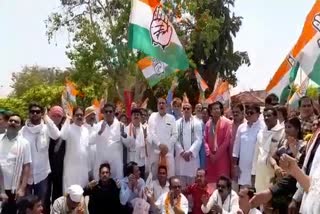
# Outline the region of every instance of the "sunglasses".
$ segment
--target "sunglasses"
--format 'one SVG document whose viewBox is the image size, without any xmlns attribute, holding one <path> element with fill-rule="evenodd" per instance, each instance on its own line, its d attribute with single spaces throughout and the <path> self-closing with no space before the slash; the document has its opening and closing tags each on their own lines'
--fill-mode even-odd
<svg viewBox="0 0 320 214">
<path fill-rule="evenodd" d="M 11 123 L 20 124 L 20 121 L 11 119 L 10 118 L 8 122 Z"/>
<path fill-rule="evenodd" d="M 184 107 L 183 110 L 190 110 L 190 108 L 188 107 Z"/>
<path fill-rule="evenodd" d="M 76 116 L 74 117 L 83 117 L 83 114 L 79 113 L 74 115 Z"/>
<path fill-rule="evenodd" d="M 29 113 L 34 114 L 40 114 L 41 112 L 41 110 L 30 110 Z"/>
<path fill-rule="evenodd" d="M 246 111 L 246 115 L 250 116 L 254 114 L 256 112 L 250 111 Z"/>
<path fill-rule="evenodd" d="M 176 185 L 178 186 L 171 186 L 172 189 L 181 189 L 181 185 Z"/>
</svg>

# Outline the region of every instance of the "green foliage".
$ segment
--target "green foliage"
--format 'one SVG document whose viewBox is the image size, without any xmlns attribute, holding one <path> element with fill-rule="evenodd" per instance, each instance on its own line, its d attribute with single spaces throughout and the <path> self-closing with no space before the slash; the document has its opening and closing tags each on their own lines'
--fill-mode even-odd
<svg viewBox="0 0 320 214">
<path fill-rule="evenodd" d="M 9 111 L 17 113 L 23 117 L 25 120 L 27 113 L 27 105 L 22 99 L 16 98 L 12 98 L 8 97 L 10 98 L 4 98 L 0 99 L 0 104 L 1 108 Z"/>
<path fill-rule="evenodd" d="M 124 89 L 135 91 L 135 97 L 149 97 L 151 104 L 156 96 L 166 94 L 170 86 L 172 77 L 166 79 L 152 89 L 148 89 L 146 82 L 138 70 L 136 64 L 137 60 L 143 57 L 142 53 L 132 51 L 128 49 L 127 32 L 130 10 L 130 0 L 111 0 L 107 1 L 97 0 L 91 0 L 82 2 L 72 1 L 67 4 L 62 4 L 62 9 L 51 14 L 47 20 L 47 34 L 50 42 L 56 33 L 64 28 L 73 39 L 68 46 L 67 54 L 75 70 L 71 77 L 79 84 L 80 88 L 84 87 L 97 96 L 104 94 L 109 94 L 108 100 L 122 98 Z M 186 1 L 176 0 L 169 0 L 164 3 L 164 8 L 173 24 L 187 52 L 192 69 L 197 68 L 212 90 L 218 73 L 232 84 L 236 85 L 236 71 L 243 64 L 251 65 L 247 52 L 236 51 L 233 47 L 233 39 L 240 30 L 242 19 L 231 12 L 235 0 L 190 0 Z M 178 75 L 180 84 L 177 91 L 179 97 L 183 92 L 187 93 L 192 102 L 196 102 L 199 95 L 194 76 L 191 70 L 185 74 L 181 71 Z M 145 87 L 140 87 L 142 83 Z"/>
<path fill-rule="evenodd" d="M 31 67 L 24 67 L 21 72 L 16 72 L 12 74 L 12 78 L 13 84 L 10 86 L 13 88 L 13 92 L 11 96 L 19 97 L 23 95 L 26 91 L 39 85 L 62 85 L 64 82 L 65 78 L 69 75 L 69 71 L 62 71 L 58 69 L 54 68 L 42 68 L 37 66 L 33 66 Z"/>
<path fill-rule="evenodd" d="M 306 95 L 315 100 L 318 100 L 319 92 L 319 88 L 315 86 L 310 85 L 307 89 L 306 94 Z"/>
</svg>

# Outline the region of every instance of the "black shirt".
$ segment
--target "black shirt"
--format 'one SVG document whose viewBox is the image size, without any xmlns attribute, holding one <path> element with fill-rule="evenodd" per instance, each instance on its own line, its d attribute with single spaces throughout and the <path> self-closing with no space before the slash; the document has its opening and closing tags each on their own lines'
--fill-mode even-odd
<svg viewBox="0 0 320 214">
<path fill-rule="evenodd" d="M 85 188 L 84 192 L 84 196 L 90 196 L 88 208 L 89 212 L 90 213 L 95 214 L 120 213 L 121 208 L 120 199 L 120 190 L 117 186 L 115 181 L 114 180 L 110 178 L 106 184 L 102 184 L 101 180 L 96 186 L 91 189 L 89 188 Z"/>
</svg>

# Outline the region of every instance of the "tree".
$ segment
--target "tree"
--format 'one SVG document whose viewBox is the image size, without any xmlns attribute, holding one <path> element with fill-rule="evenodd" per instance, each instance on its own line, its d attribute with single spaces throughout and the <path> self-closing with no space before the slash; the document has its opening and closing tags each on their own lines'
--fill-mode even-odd
<svg viewBox="0 0 320 214">
<path fill-rule="evenodd" d="M 68 76 L 70 72 L 68 71 L 62 71 L 56 68 L 47 68 L 35 66 L 28 67 L 26 66 L 19 72 L 13 72 L 11 80 L 12 78 L 13 83 L 11 86 L 13 89 L 11 96 L 19 97 L 23 95 L 26 91 L 39 85 L 63 85 L 65 80 L 66 76 Z"/>
<path fill-rule="evenodd" d="M 170 86 L 171 79 L 163 81 L 151 90 L 145 90 L 147 86 L 136 66 L 136 61 L 144 55 L 139 52 L 134 52 L 128 49 L 127 38 L 127 28 L 130 10 L 130 0 L 111 0 L 107 1 L 97 0 L 84 0 L 82 1 L 74 1 L 62 2 L 63 10 L 51 14 L 47 21 L 47 34 L 50 41 L 56 32 L 64 28 L 68 31 L 73 39 L 68 47 L 68 56 L 74 66 L 76 71 L 74 75 L 85 76 L 85 85 L 93 85 L 95 93 L 107 89 L 112 97 L 122 96 L 124 90 L 134 90 L 139 96 L 143 93 L 151 97 L 162 92 L 166 92 Z M 218 73 L 232 84 L 236 84 L 235 72 L 243 64 L 251 65 L 246 52 L 235 51 L 233 47 L 233 39 L 241 27 L 241 18 L 232 14 L 230 8 L 234 6 L 234 0 L 204 0 L 200 1 L 192 0 L 187 1 L 175 0 L 166 0 L 164 8 L 175 27 L 180 38 L 185 47 L 190 60 L 191 68 L 187 74 L 179 73 L 180 86 L 176 92 L 186 91 L 189 97 L 197 99 L 197 92 L 195 79 L 192 70 L 197 68 L 212 90 Z M 102 82 L 108 82 L 107 86 L 100 87 Z M 137 89 L 142 83 L 144 87 Z"/>
</svg>

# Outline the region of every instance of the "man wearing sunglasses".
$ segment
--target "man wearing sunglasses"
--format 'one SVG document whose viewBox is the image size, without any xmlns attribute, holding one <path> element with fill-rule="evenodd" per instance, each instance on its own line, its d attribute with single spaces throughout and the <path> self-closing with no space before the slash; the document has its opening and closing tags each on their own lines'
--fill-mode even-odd
<svg viewBox="0 0 320 214">
<path fill-rule="evenodd" d="M 206 195 L 203 195 L 202 200 L 203 205 L 202 203 L 201 209 L 203 213 L 209 213 L 210 211 L 214 214 L 233 213 L 237 213 L 239 210 L 239 198 L 236 192 L 232 190 L 231 185 L 232 187 L 231 180 L 225 176 L 221 176 L 218 180 L 217 184 L 217 188 L 210 197 L 209 200 Z"/>
<path fill-rule="evenodd" d="M 263 121 L 259 119 L 260 115 L 260 107 L 254 103 L 250 105 L 246 106 L 245 117 L 247 121 L 239 126 L 235 137 L 233 149 L 233 170 L 232 168 L 233 179 L 238 182 L 239 186 L 248 185 L 254 185 L 254 181 L 252 179 L 251 173 L 253 157 L 254 157 L 255 147 L 256 142 L 258 133 L 264 129 L 265 125 Z"/>
<path fill-rule="evenodd" d="M 115 107 L 112 103 L 108 103 L 103 106 L 102 112 L 104 115 L 104 120 L 99 122 L 97 125 L 99 131 L 95 132 L 91 135 L 90 144 L 96 144 L 96 159 L 94 169 L 94 176 L 97 181 L 99 178 L 99 168 L 102 163 L 109 163 L 111 168 L 111 176 L 115 179 L 119 179 L 123 178 L 123 143 L 121 137 L 127 137 L 124 131 L 124 128 L 116 118 L 115 115 Z"/>
<path fill-rule="evenodd" d="M 50 138 L 54 140 L 58 139 L 60 136 L 60 131 L 54 123 L 50 118 L 45 112 L 43 107 L 36 103 L 31 103 L 28 108 L 29 112 L 29 118 L 24 126 L 21 131 L 22 136 L 29 141 L 31 150 L 32 161 L 31 168 L 31 174 L 29 179 L 27 188 L 28 194 L 33 194 L 38 196 L 41 200 L 44 207 L 44 213 L 48 213 L 50 206 L 50 201 L 47 199 L 51 198 L 47 196 L 48 192 L 48 176 L 51 171 L 49 160 L 49 140 Z"/>
<path fill-rule="evenodd" d="M 175 149 L 176 155 L 175 159 L 176 169 L 176 174 L 180 179 L 182 183 L 183 187 L 185 187 L 192 184 L 194 179 L 194 172 L 200 167 L 199 152 L 202 142 L 202 126 L 200 122 L 192 116 L 192 107 L 190 103 L 183 103 L 183 117 L 179 119 L 176 123 L 177 128 L 178 132 L 178 141 L 175 145 Z"/>
</svg>

